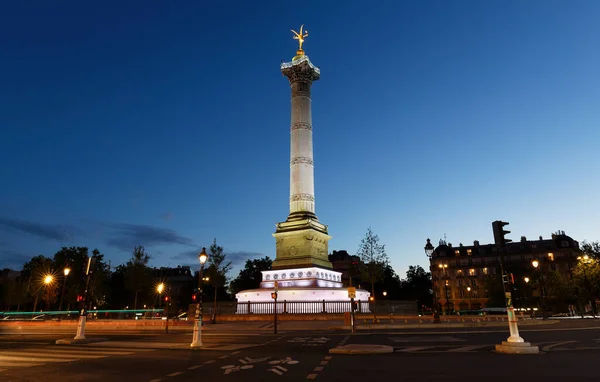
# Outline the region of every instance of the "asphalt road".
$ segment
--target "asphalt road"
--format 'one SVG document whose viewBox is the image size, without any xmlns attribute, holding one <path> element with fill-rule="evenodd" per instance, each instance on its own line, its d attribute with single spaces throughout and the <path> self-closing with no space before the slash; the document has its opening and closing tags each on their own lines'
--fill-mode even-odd
<svg viewBox="0 0 600 382">
<path fill-rule="evenodd" d="M 0 336 L 0 381 L 139 381 L 143 382 L 209 380 L 257 381 L 306 380 L 339 381 L 398 379 L 396 380 L 462 380 L 476 378 L 487 381 L 511 380 L 598 380 L 597 366 L 600 355 L 600 321 L 578 321 L 523 329 L 521 334 L 526 340 L 539 345 L 543 352 L 539 355 L 506 355 L 493 353 L 493 345 L 507 338 L 508 330 L 501 328 L 462 328 L 434 330 L 388 330 L 358 333 L 311 331 L 286 332 L 278 335 L 254 333 L 208 333 L 203 338 L 205 349 L 193 351 L 186 348 L 191 339 L 191 334 L 175 334 L 111 335 L 108 342 L 86 345 L 52 345 L 57 335 Z M 328 350 L 339 345 L 354 343 L 392 345 L 395 349 L 394 353 L 383 355 L 329 355 Z M 159 349 L 163 347 L 180 345 L 182 349 Z"/>
</svg>

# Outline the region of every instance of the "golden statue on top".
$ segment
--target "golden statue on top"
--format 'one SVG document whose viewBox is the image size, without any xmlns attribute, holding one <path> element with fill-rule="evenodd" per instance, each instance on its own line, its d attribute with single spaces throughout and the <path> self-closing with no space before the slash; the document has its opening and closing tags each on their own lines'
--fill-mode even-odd
<svg viewBox="0 0 600 382">
<path fill-rule="evenodd" d="M 308 31 L 303 31 L 303 25 L 301 25 L 299 32 L 297 32 L 293 30 L 291 30 L 294 35 L 293 39 L 294 39 L 298 40 L 299 44 L 299 48 L 298 53 L 299 55 L 303 53 L 302 47 L 305 37 L 308 37 Z"/>
</svg>

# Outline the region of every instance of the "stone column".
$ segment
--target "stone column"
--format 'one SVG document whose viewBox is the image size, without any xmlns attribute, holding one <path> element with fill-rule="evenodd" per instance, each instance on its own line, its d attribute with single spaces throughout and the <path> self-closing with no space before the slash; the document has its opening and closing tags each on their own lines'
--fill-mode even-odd
<svg viewBox="0 0 600 382">
<path fill-rule="evenodd" d="M 282 65 L 282 73 L 288 78 L 291 89 L 291 123 L 290 132 L 291 136 L 290 159 L 290 219 L 311 217 L 316 219 L 315 210 L 314 175 L 311 100 L 311 88 L 312 82 L 318 80 L 320 76 L 319 70 L 311 64 L 307 56 L 303 56 L 289 63 Z"/>
</svg>

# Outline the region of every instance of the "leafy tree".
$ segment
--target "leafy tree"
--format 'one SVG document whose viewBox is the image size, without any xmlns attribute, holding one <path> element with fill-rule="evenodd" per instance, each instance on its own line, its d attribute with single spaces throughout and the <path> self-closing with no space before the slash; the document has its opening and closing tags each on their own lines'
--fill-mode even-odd
<svg viewBox="0 0 600 382">
<path fill-rule="evenodd" d="M 262 271 L 270 270 L 272 266 L 272 261 L 267 255 L 266 257 L 257 259 L 247 260 L 243 269 L 241 270 L 236 278 L 230 282 L 229 287 L 231 293 L 234 294 L 240 291 L 245 290 L 258 288 L 262 279 Z"/>
<path fill-rule="evenodd" d="M 39 255 L 34 257 L 28 262 L 24 264 L 22 271 L 22 277 L 27 280 L 27 293 L 34 301 L 32 310 L 36 312 L 39 299 L 46 299 L 48 306 L 56 296 L 56 284 L 54 281 L 48 285 L 44 283 L 45 276 L 52 275 L 55 279 L 54 266 L 53 260 L 42 255 Z"/>
<path fill-rule="evenodd" d="M 573 270 L 573 285 L 576 290 L 580 305 L 586 305 L 590 303 L 592 311 L 592 314 L 596 315 L 596 306 L 595 302 L 598 297 L 600 297 L 600 260 L 590 256 L 594 253 L 585 253 L 580 257 L 576 266 Z M 584 310 L 582 308 L 582 315 Z"/>
<path fill-rule="evenodd" d="M 213 287 L 214 291 L 213 310 L 211 319 L 212 323 L 216 323 L 217 301 L 217 292 L 219 288 L 223 289 L 227 281 L 227 274 L 231 268 L 231 261 L 226 261 L 227 256 L 224 254 L 222 246 L 218 246 L 215 238 L 209 249 L 209 268 L 207 273 L 209 277 L 209 282 Z"/>
<path fill-rule="evenodd" d="M 134 293 L 134 305 L 133 303 L 134 310 L 137 309 L 138 296 L 140 292 L 147 290 L 151 286 L 152 278 L 151 270 L 148 266 L 150 255 L 146 253 L 143 246 L 138 246 L 134 248 L 132 256 L 120 271 L 123 271 L 125 288 L 129 291 Z"/>
<path fill-rule="evenodd" d="M 385 251 L 385 246 L 379 244 L 379 238 L 369 227 L 365 237 L 361 242 L 358 249 L 357 254 L 362 262 L 364 263 L 362 278 L 365 281 L 371 283 L 371 295 L 375 298 L 375 283 L 382 280 L 384 275 L 384 271 L 389 263 L 389 259 Z"/>
<path fill-rule="evenodd" d="M 420 266 L 410 266 L 406 274 L 406 279 L 402 280 L 402 290 L 404 298 L 415 301 L 417 302 L 418 306 L 424 305 L 431 306 L 433 301 L 432 298 L 432 280 L 431 273 L 426 271 Z"/>
</svg>

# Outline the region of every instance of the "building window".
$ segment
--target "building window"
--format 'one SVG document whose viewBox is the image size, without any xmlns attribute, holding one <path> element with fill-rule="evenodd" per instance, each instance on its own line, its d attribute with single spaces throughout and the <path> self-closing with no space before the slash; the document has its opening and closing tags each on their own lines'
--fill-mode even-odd
<svg viewBox="0 0 600 382">
<path fill-rule="evenodd" d="M 473 262 L 471 258 L 469 258 L 468 261 L 468 265 L 471 266 L 473 265 Z"/>
<path fill-rule="evenodd" d="M 552 270 L 555 271 L 556 269 L 556 263 L 551 263 L 550 265 Z"/>
<path fill-rule="evenodd" d="M 488 275 L 488 268 L 486 267 L 484 268 L 483 269 L 483 273 L 484 275 Z"/>
<path fill-rule="evenodd" d="M 548 257 L 550 261 L 554 261 L 554 254 L 552 253 L 548 253 Z"/>
<path fill-rule="evenodd" d="M 476 279 L 472 279 L 471 281 L 471 285 L 474 286 L 478 285 L 477 284 L 477 280 Z"/>
<path fill-rule="evenodd" d="M 472 295 L 472 298 L 478 298 L 478 291 L 476 290 L 472 290 L 471 294 L 472 293 L 471 297 Z"/>
<path fill-rule="evenodd" d="M 460 250 L 456 249 L 458 250 L 455 250 L 455 255 L 458 256 L 460 255 Z"/>
<path fill-rule="evenodd" d="M 472 255 L 472 250 L 471 249 L 467 249 L 467 255 L 470 256 Z"/>
<path fill-rule="evenodd" d="M 458 285 L 461 286 L 462 286 L 463 279 L 458 279 Z"/>
<path fill-rule="evenodd" d="M 459 293 L 460 298 L 464 298 L 464 291 L 462 290 L 460 290 Z"/>
<path fill-rule="evenodd" d="M 463 270 L 461 269 L 459 269 L 455 272 L 457 272 L 457 276 L 463 276 Z"/>
<path fill-rule="evenodd" d="M 486 264 L 486 262 L 485 258 L 481 258 L 481 264 L 484 265 Z"/>
<path fill-rule="evenodd" d="M 460 260 L 456 260 L 456 266 L 459 267 L 460 267 Z"/>
<path fill-rule="evenodd" d="M 474 276 L 476 275 L 475 271 L 476 270 L 472 268 L 470 269 L 469 270 L 469 276 Z"/>
</svg>

